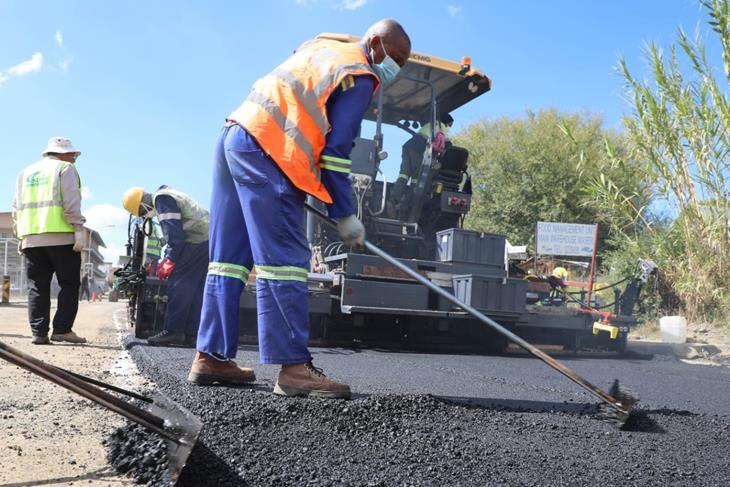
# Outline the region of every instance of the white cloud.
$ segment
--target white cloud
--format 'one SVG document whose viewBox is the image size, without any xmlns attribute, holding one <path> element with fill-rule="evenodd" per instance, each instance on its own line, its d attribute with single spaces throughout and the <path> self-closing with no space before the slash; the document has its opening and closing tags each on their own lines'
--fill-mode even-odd
<svg viewBox="0 0 730 487">
<path fill-rule="evenodd" d="M 97 231 L 101 236 L 107 247 L 99 249 L 106 261 L 117 262 L 119 255 L 126 254 L 125 246 L 127 239 L 127 226 L 129 217 L 129 213 L 119 206 L 108 204 L 99 204 L 91 206 L 82 212 L 87 220 L 85 225 L 89 228 Z"/>
<path fill-rule="evenodd" d="M 68 72 L 69 67 L 71 63 L 71 59 L 67 58 L 60 61 L 57 66 L 60 70 L 64 72 Z"/>
<path fill-rule="evenodd" d="M 122 245 L 117 242 L 111 242 L 106 240 L 105 238 L 106 248 L 101 248 L 100 252 L 103 256 L 105 261 L 113 264 L 117 264 L 120 255 L 126 255 L 126 247 Z M 103 239 L 105 237 L 102 234 Z"/>
<path fill-rule="evenodd" d="M 121 207 L 109 204 L 98 204 L 90 207 L 82 212 L 86 218 L 86 226 L 103 233 L 104 229 L 112 227 L 117 228 L 123 228 L 126 233 L 129 213 Z"/>
<path fill-rule="evenodd" d="M 453 5 L 449 5 L 448 8 L 448 12 L 450 17 L 454 18 L 460 16 L 461 13 L 463 9 L 461 6 Z"/>
<path fill-rule="evenodd" d="M 0 88 L 9 78 L 9 77 L 5 75 L 1 72 L 0 73 Z"/>
<path fill-rule="evenodd" d="M 369 0 L 325 0 L 325 2 L 331 8 L 339 10 L 348 10 L 353 11 L 358 9 L 366 5 Z M 320 2 L 322 0 L 295 0 L 295 4 L 310 7 Z"/>
<path fill-rule="evenodd" d="M 349 10 L 353 11 L 358 9 L 362 7 L 366 4 L 368 0 L 342 0 L 337 6 L 338 8 L 342 8 L 346 10 Z"/>
<path fill-rule="evenodd" d="M 94 198 L 92 191 L 87 187 L 85 186 L 81 188 L 81 193 L 82 199 L 86 200 L 90 200 Z"/>
<path fill-rule="evenodd" d="M 16 65 L 8 69 L 8 73 L 13 75 L 20 76 L 35 72 L 40 71 L 43 65 L 43 54 L 40 52 L 35 52 L 31 58 Z"/>
<path fill-rule="evenodd" d="M 57 30 L 54 37 L 57 45 L 60 47 L 63 47 L 63 35 L 61 31 L 62 30 Z"/>
</svg>

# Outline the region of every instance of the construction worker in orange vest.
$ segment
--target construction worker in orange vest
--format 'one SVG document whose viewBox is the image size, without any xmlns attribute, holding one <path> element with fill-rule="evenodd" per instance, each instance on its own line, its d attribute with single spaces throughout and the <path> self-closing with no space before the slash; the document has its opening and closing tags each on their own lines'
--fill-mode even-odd
<svg viewBox="0 0 730 487">
<path fill-rule="evenodd" d="M 210 220 L 210 259 L 196 353 L 188 379 L 195 384 L 239 384 L 256 380 L 252 369 L 238 367 L 234 361 L 238 345 L 240 296 L 254 263 L 256 270 L 259 349 L 261 363 L 282 365 L 273 393 L 288 396 L 350 397 L 350 386 L 332 381 L 313 365 L 307 345 L 309 331 L 307 278 L 311 256 L 303 225 L 305 196 L 312 195 L 327 204 L 329 215 L 336 220 L 341 238 L 347 246 L 363 244 L 365 229 L 355 215 L 350 180 L 350 153 L 364 115 L 378 87 L 391 81 L 409 58 L 412 43 L 401 25 L 393 20 L 383 20 L 371 26 L 359 43 L 316 38 L 303 44 L 290 58 L 257 82 L 243 104 L 229 116 L 217 142 Z"/>
</svg>

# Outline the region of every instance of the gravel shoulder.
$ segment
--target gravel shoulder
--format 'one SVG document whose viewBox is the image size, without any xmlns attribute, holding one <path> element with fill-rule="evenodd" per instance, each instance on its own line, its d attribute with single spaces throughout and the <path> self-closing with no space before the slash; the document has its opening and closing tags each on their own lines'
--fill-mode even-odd
<svg viewBox="0 0 730 487">
<path fill-rule="evenodd" d="M 130 481 L 117 475 L 107 464 L 102 441 L 111 428 L 125 423 L 123 419 L 68 391 L 4 361 L 0 362 L 0 485 L 7 487 L 15 486 L 98 485 L 123 486 L 132 485 Z M 86 345 L 55 344 L 46 346 L 35 346 L 30 343 L 31 334 L 27 319 L 27 307 L 23 304 L 14 304 L 8 307 L 0 307 L 0 340 L 37 358 L 70 370 L 127 388 L 136 389 L 146 386 L 148 382 L 139 373 L 134 363 L 120 346 L 119 333 L 113 321 L 113 315 L 123 316 L 125 304 L 121 303 L 93 302 L 81 302 L 74 331 L 90 340 Z"/>
</svg>

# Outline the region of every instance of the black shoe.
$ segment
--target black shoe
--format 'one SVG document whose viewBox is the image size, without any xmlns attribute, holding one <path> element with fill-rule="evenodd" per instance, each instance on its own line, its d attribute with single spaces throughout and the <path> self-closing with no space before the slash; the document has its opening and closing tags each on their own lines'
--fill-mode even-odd
<svg viewBox="0 0 730 487">
<path fill-rule="evenodd" d="M 185 345 L 186 338 L 184 333 L 179 332 L 175 332 L 167 330 L 164 330 L 156 335 L 152 336 L 147 339 L 148 344 L 153 345 L 162 346 L 171 345 L 175 345 L 180 346 Z"/>
</svg>

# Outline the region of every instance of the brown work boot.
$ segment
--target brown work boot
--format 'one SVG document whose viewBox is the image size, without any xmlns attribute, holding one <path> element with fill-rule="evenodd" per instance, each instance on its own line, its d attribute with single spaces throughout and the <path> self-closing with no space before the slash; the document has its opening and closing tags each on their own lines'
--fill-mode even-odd
<svg viewBox="0 0 730 487">
<path fill-rule="evenodd" d="M 87 342 L 86 338 L 81 337 L 77 335 L 72 331 L 64 334 L 57 334 L 55 333 L 51 335 L 50 340 L 58 342 L 66 342 L 76 344 L 82 344 Z"/>
<path fill-rule="evenodd" d="M 39 345 L 45 345 L 50 344 L 50 341 L 47 335 L 33 335 L 31 340 L 32 344 Z"/>
<path fill-rule="evenodd" d="M 189 382 L 199 385 L 212 385 L 216 384 L 225 385 L 240 385 L 252 382 L 256 380 L 255 374 L 252 369 L 239 367 L 233 360 L 219 360 L 206 353 L 196 352 L 188 378 Z"/>
<path fill-rule="evenodd" d="M 291 365 L 284 365 L 280 372 L 273 392 L 278 395 L 287 396 L 308 396 L 326 398 L 342 398 L 349 399 L 351 395 L 350 387 L 345 384 L 341 384 L 328 379 L 321 369 L 314 367 L 311 361 L 305 364 Z"/>
</svg>

